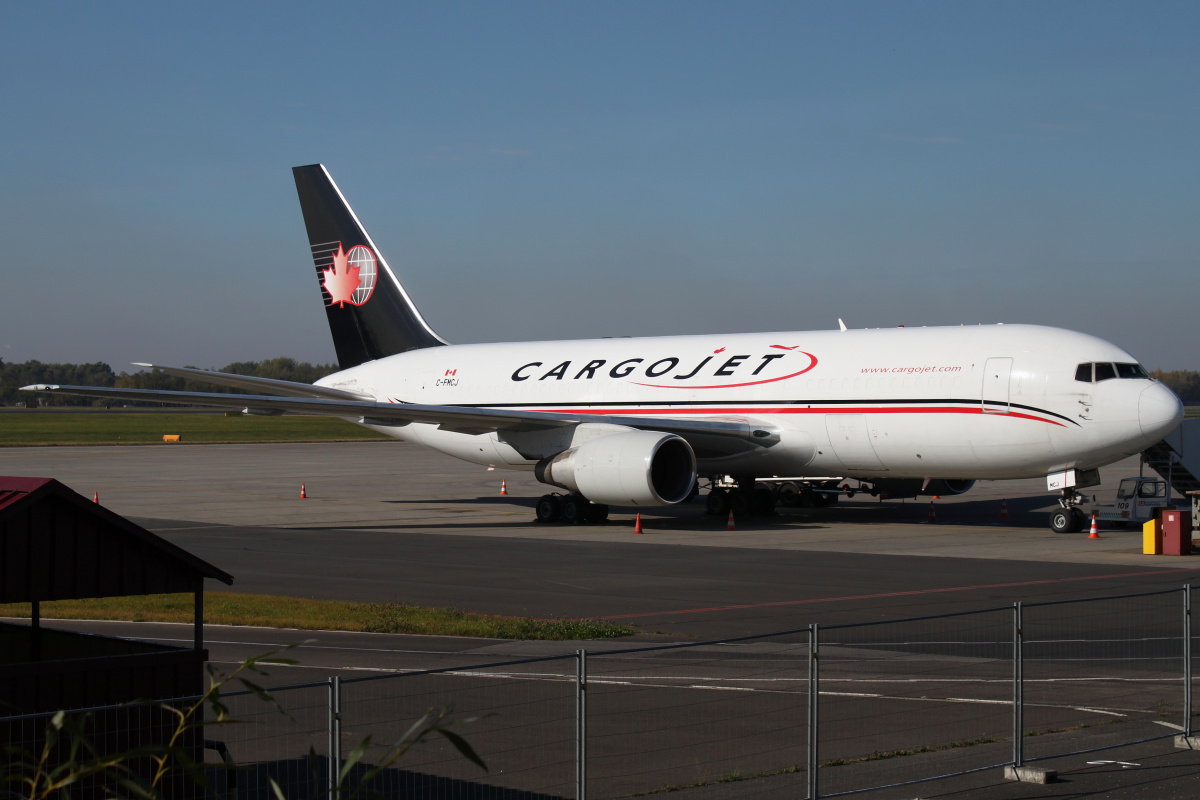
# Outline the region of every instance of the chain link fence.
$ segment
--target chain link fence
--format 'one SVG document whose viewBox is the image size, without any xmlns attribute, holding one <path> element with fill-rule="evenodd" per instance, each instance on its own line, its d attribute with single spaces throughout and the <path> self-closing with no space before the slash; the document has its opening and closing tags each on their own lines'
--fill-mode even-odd
<svg viewBox="0 0 1200 800">
<path fill-rule="evenodd" d="M 1029 604 L 1022 606 L 1023 728 L 1023 761 L 1032 761 L 1179 735 L 1187 724 L 1185 680 L 1191 680 L 1184 657 L 1188 621 L 1181 598 L 1188 592 L 1172 591 L 1081 601 Z"/>
<path fill-rule="evenodd" d="M 204 727 L 213 800 L 272 798 L 271 779 L 291 798 L 326 797 L 347 757 L 362 741 L 369 743 L 346 783 L 382 797 L 488 800 L 670 796 L 811 798 L 845 795 L 1185 735 L 1200 724 L 1191 693 L 1200 663 L 1200 630 L 1191 618 L 1191 588 L 999 608 L 872 623 L 818 627 L 716 641 L 572 653 L 272 688 L 275 707 L 248 691 L 221 695 L 235 724 Z M 90 710 L 89 733 L 102 753 L 162 740 L 173 727 L 148 705 L 131 705 Z M 396 758 L 395 745 L 430 711 L 441 713 L 487 763 L 486 772 L 463 757 L 448 739 L 435 734 Z M 0 743 L 29 750 L 40 748 L 49 714 L 0 718 Z M 169 796 L 201 797 L 197 787 L 175 782 Z"/>
<path fill-rule="evenodd" d="M 377 676 L 340 682 L 340 741 L 343 754 L 369 736 L 371 741 L 361 767 L 348 783 L 358 785 L 365 767 L 387 766 L 366 788 L 385 797 L 571 797 L 576 792 L 577 656 L 569 655 L 409 673 L 402 676 Z M 461 721 L 452 730 L 464 736 L 488 764 L 486 772 L 463 757 L 446 738 L 434 736 L 389 764 L 389 755 L 417 720 L 445 708 L 449 719 Z"/>
<path fill-rule="evenodd" d="M 810 632 L 806 629 L 765 636 L 694 644 L 593 653 L 587 655 L 587 794 L 597 798 L 612 798 L 738 782 L 738 796 L 802 796 L 807 789 Z"/>
<path fill-rule="evenodd" d="M 1012 608 L 1001 608 L 976 612 L 819 629 L 819 762 L 821 795 L 829 796 L 993 768 L 1009 763 L 1011 751 L 1013 692 L 1012 667 Z"/>
</svg>

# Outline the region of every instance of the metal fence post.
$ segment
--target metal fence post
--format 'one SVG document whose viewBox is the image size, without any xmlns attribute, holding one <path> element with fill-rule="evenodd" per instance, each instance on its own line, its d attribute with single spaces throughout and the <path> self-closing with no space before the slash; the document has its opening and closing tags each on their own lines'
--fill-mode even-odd
<svg viewBox="0 0 1200 800">
<path fill-rule="evenodd" d="M 808 745 L 807 762 L 808 800 L 817 800 L 819 793 L 818 775 L 819 765 L 819 665 L 818 661 L 819 651 L 819 624 L 813 623 L 809 628 L 808 691 Z"/>
<path fill-rule="evenodd" d="M 338 786 L 338 777 L 341 767 L 341 680 L 339 675 L 329 678 L 328 756 L 327 781 L 328 794 L 332 799 Z"/>
<path fill-rule="evenodd" d="M 1019 767 L 1023 765 L 1023 632 L 1022 605 L 1020 601 L 1013 604 L 1013 746 L 1012 756 L 1014 767 Z"/>
<path fill-rule="evenodd" d="M 587 776 L 586 772 L 587 762 L 587 695 L 587 651 L 579 648 L 576 652 L 577 669 L 576 685 L 576 800 L 586 800 Z"/>
<path fill-rule="evenodd" d="M 1192 733 L 1192 662 L 1191 642 L 1192 636 L 1191 611 L 1191 584 L 1183 586 L 1183 647 L 1184 669 L 1184 717 L 1183 721 L 1184 735 L 1190 737 Z"/>
</svg>

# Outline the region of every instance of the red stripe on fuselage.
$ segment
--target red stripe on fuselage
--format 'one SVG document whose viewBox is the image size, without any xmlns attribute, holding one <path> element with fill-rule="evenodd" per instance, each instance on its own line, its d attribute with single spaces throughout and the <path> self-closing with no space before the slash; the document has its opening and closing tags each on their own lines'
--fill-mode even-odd
<svg viewBox="0 0 1200 800">
<path fill-rule="evenodd" d="M 642 415 L 673 416 L 685 415 L 716 416 L 735 414 L 740 415 L 786 414 L 984 414 L 982 408 L 952 407 L 853 407 L 819 408 L 778 407 L 726 408 L 702 407 L 682 408 L 654 409 L 639 408 L 635 409 L 613 408 L 608 409 L 572 408 L 539 409 L 533 408 L 527 410 L 551 413 L 571 413 L 616 416 Z M 996 413 L 988 415 L 1038 421 L 1063 427 L 1062 423 L 1018 412 Z"/>
</svg>

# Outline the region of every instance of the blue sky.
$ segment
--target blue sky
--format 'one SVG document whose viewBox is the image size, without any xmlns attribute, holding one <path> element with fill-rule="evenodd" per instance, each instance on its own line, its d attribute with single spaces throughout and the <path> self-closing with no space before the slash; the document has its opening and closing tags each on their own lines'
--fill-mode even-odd
<svg viewBox="0 0 1200 800">
<path fill-rule="evenodd" d="M 120 371 L 133 361 L 206 366 L 283 355 L 314 361 L 334 360 L 289 167 L 324 162 L 434 328 L 452 342 L 736 331 L 828 329 L 842 316 L 851 327 L 1029 321 L 1087 331 L 1126 347 L 1150 367 L 1200 369 L 1196 317 L 1200 272 L 1200 3 L 1078 2 L 583 3 L 195 4 L 6 3 L 0 57 L 0 231 L 6 304 L 0 323 L 0 356 L 9 361 L 106 361 Z"/>
</svg>

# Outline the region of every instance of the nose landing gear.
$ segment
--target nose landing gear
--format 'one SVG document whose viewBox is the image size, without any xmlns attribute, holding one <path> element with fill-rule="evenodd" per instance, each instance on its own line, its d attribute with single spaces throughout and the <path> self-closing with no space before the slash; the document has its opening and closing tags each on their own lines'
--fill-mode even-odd
<svg viewBox="0 0 1200 800">
<path fill-rule="evenodd" d="M 1062 497 L 1058 500 L 1060 507 L 1051 512 L 1049 519 L 1049 526 L 1055 533 L 1079 533 L 1087 523 L 1088 518 L 1079 506 L 1087 501 L 1087 497 L 1072 488 L 1062 489 Z"/>
</svg>

